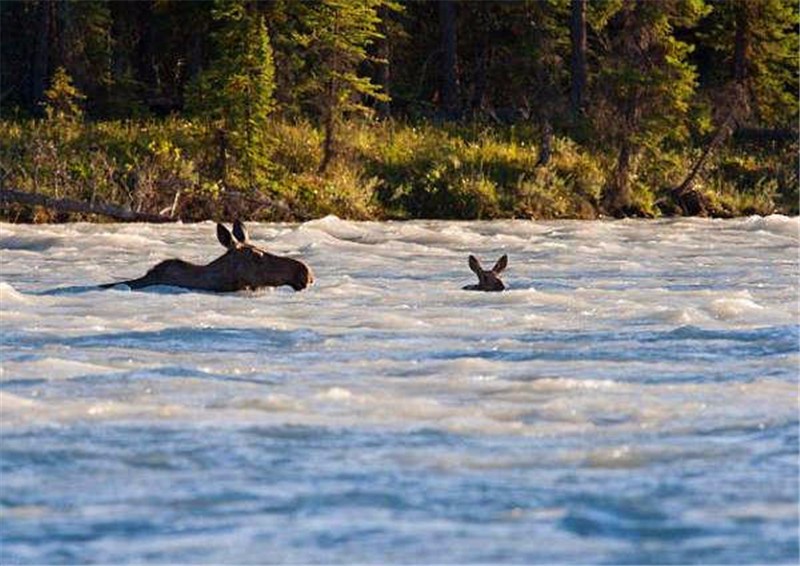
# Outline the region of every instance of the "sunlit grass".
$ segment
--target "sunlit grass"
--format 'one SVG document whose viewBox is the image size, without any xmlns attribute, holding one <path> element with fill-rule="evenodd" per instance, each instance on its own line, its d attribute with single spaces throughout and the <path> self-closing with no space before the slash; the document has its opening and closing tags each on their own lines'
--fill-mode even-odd
<svg viewBox="0 0 800 566">
<path fill-rule="evenodd" d="M 322 131 L 311 122 L 273 119 L 258 141 L 249 162 L 218 142 L 217 131 L 208 124 L 177 118 L 158 120 L 87 122 L 63 120 L 0 121 L 0 159 L 5 186 L 60 197 L 113 204 L 155 214 L 178 202 L 177 215 L 187 220 L 199 220 L 227 214 L 260 220 L 319 217 L 328 214 L 355 219 L 410 218 L 593 218 L 600 214 L 601 193 L 613 168 L 613 155 L 593 152 L 564 136 L 553 136 L 549 162 L 541 166 L 539 139 L 531 128 L 410 124 L 394 121 L 350 120 L 340 127 L 335 160 L 323 176 L 317 172 L 322 156 Z M 729 150 L 712 159 L 697 180 L 696 188 L 706 194 L 716 213 L 730 215 L 774 212 L 797 213 L 797 174 L 789 154 L 745 153 Z M 662 213 L 671 188 L 679 184 L 698 152 L 674 150 L 640 157 L 631 180 L 632 196 L 638 208 L 653 216 Z M 61 220 L 47 211 L 18 212 L 16 219 Z"/>
</svg>

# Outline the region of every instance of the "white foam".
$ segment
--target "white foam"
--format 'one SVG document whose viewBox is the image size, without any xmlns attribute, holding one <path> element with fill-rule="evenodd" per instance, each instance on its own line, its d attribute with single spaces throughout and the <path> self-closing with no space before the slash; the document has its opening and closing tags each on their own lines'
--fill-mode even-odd
<svg viewBox="0 0 800 566">
<path fill-rule="evenodd" d="M 709 320 L 709 315 L 694 307 L 671 308 L 667 307 L 661 307 L 652 316 L 656 319 L 674 326 L 680 326 L 699 325 Z"/>
<path fill-rule="evenodd" d="M 337 239 L 344 240 L 360 240 L 365 238 L 369 233 L 368 228 L 359 223 L 344 221 L 334 215 L 329 215 L 320 219 L 309 221 L 301 225 L 300 229 L 303 231 L 312 230 L 323 232 Z"/>
<path fill-rule="evenodd" d="M 347 389 L 339 387 L 332 387 L 323 392 L 318 395 L 318 397 L 329 400 L 334 401 L 345 401 L 353 399 L 353 394 Z"/>
<path fill-rule="evenodd" d="M 451 430 L 471 434 L 547 435 L 598 434 L 597 430 L 669 430 L 679 424 L 690 431 L 724 422 L 726 410 L 742 423 L 765 422 L 766 399 L 755 412 L 750 402 L 760 394 L 736 395 L 711 383 L 677 389 L 648 383 L 649 378 L 667 375 L 695 380 L 709 372 L 757 374 L 758 360 L 722 360 L 711 369 L 704 357 L 680 359 L 669 348 L 658 361 L 658 345 L 648 341 L 682 326 L 727 330 L 796 324 L 796 252 L 775 244 L 773 232 L 750 228 L 762 222 L 786 225 L 783 217 L 729 221 L 687 220 L 660 222 L 424 222 L 358 223 L 329 217 L 299 225 L 249 225 L 251 237 L 270 250 L 306 260 L 318 279 L 312 288 L 297 294 L 289 289 L 237 294 L 96 291 L 82 286 L 67 294 L 33 294 L 53 288 L 102 282 L 140 274 L 156 260 L 172 255 L 192 260 L 211 260 L 221 252 L 212 223 L 185 226 L 71 225 L 37 228 L 0 225 L 4 238 L 54 238 L 71 245 L 4 251 L 4 265 L 14 266 L 0 280 L 0 331 L 20 342 L 3 343 L 18 355 L 5 357 L 0 380 L 22 392 L 18 406 L 33 387 L 45 387 L 49 393 L 40 410 L 25 413 L 30 422 L 64 419 L 188 418 L 216 423 L 258 422 Z M 471 252 L 490 262 L 506 247 L 510 248 L 505 293 L 475 293 L 460 290 L 475 279 L 465 260 Z M 764 373 L 792 367 L 792 354 L 773 360 Z M 90 402 L 74 399 L 75 384 L 96 396 Z M 790 394 L 761 383 L 766 398 Z M 779 420 L 791 410 L 774 402 Z M 124 255 L 107 251 L 115 245 L 126 246 Z"/>
<path fill-rule="evenodd" d="M 709 306 L 709 311 L 716 317 L 726 320 L 743 318 L 752 313 L 761 311 L 765 308 L 750 299 L 737 297 L 718 299 L 711 302 Z"/>
<path fill-rule="evenodd" d="M 758 216 L 752 216 L 742 221 L 744 227 L 749 230 L 760 230 L 779 235 L 788 236 L 800 240 L 800 217 L 790 217 L 776 214 L 764 217 Z"/>
<path fill-rule="evenodd" d="M 463 230 L 446 225 L 440 230 L 430 229 L 426 223 L 416 222 L 410 222 L 401 226 L 398 232 L 398 238 L 404 242 L 419 244 L 430 247 L 462 246 L 471 241 L 472 237 Z"/>
<path fill-rule="evenodd" d="M 19 292 L 10 284 L 4 281 L 0 281 L 0 308 L 6 309 L 10 305 L 28 305 L 35 301 L 31 298 L 26 296 Z"/>
<path fill-rule="evenodd" d="M 71 360 L 48 357 L 41 359 L 23 362 L 13 361 L 5 361 L 0 369 L 0 381 L 17 380 L 61 380 L 70 379 L 81 376 L 107 374 L 115 370 L 106 366 Z"/>
<path fill-rule="evenodd" d="M 19 411 L 29 411 L 33 409 L 37 406 L 37 402 L 4 391 L 0 391 L 0 406 L 3 410 L 2 412 L 8 411 L 11 413 Z"/>
</svg>

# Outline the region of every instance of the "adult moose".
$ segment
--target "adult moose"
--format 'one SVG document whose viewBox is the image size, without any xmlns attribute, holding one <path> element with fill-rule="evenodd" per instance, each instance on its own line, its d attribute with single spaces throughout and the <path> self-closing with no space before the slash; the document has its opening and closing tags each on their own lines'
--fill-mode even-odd
<svg viewBox="0 0 800 566">
<path fill-rule="evenodd" d="M 101 285 L 101 289 L 125 284 L 133 290 L 155 285 L 170 285 L 188 289 L 218 292 L 231 292 L 289 285 L 296 291 L 304 289 L 314 281 L 312 272 L 303 262 L 290 258 L 273 255 L 251 244 L 245 226 L 237 219 L 233 225 L 232 234 L 223 224 L 217 224 L 217 239 L 227 250 L 223 255 L 206 265 L 197 265 L 178 259 L 171 259 L 163 261 L 152 268 L 142 278 Z"/>
<path fill-rule="evenodd" d="M 504 291 L 505 285 L 499 276 L 502 271 L 506 269 L 508 262 L 508 256 L 504 254 L 496 263 L 491 270 L 484 270 L 478 259 L 474 256 L 470 254 L 468 262 L 470 268 L 477 276 L 479 281 L 478 284 L 468 285 L 462 288 L 465 290 L 488 291 Z"/>
</svg>

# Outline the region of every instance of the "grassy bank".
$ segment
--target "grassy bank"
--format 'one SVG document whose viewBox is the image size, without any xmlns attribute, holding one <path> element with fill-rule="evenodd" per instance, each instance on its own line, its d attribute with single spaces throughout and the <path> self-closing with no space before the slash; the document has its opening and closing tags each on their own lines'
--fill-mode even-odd
<svg viewBox="0 0 800 566">
<path fill-rule="evenodd" d="M 239 218 L 264 221 L 306 219 L 331 214 L 350 219 L 427 218 L 476 219 L 507 218 L 594 218 L 601 215 L 601 194 L 613 165 L 613 157 L 598 149 L 555 135 L 548 164 L 539 165 L 538 133 L 525 126 L 447 126 L 352 120 L 344 125 L 336 159 L 323 176 L 317 173 L 321 156 L 322 133 L 309 123 L 271 120 L 256 160 L 238 159 L 203 125 L 178 118 L 146 121 L 85 122 L 62 120 L 0 121 L 0 161 L 4 187 L 88 202 L 111 204 L 142 212 L 173 214 L 187 221 Z M 712 215 L 725 216 L 798 212 L 797 143 L 732 143 L 714 154 L 694 184 L 707 201 Z M 672 152 L 640 156 L 631 180 L 636 208 L 649 217 L 678 213 L 669 191 L 681 182 L 701 149 L 677 148 Z M 7 204 L 0 212 L 4 221 L 46 222 L 81 219 L 40 209 Z"/>
</svg>

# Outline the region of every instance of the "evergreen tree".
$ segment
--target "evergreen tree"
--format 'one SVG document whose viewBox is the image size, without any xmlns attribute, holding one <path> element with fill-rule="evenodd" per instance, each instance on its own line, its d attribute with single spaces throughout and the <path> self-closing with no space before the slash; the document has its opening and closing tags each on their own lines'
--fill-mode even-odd
<svg viewBox="0 0 800 566">
<path fill-rule="evenodd" d="M 112 23 L 109 2 L 93 0 L 84 2 L 58 2 L 56 10 L 58 26 L 58 52 L 56 60 L 69 71 L 76 83 L 87 95 L 87 105 L 93 114 L 98 114 L 112 82 L 111 69 L 112 44 L 111 29 Z"/>
<path fill-rule="evenodd" d="M 370 59 L 367 49 L 380 34 L 378 28 L 380 22 L 379 9 L 384 6 L 395 6 L 387 0 L 321 0 L 312 4 L 301 4 L 301 19 L 303 30 L 295 34 L 295 41 L 305 49 L 309 65 L 307 79 L 300 87 L 319 114 L 324 128 L 323 157 L 318 170 L 323 174 L 335 155 L 338 135 L 337 130 L 344 114 L 348 112 L 370 112 L 369 108 L 363 103 L 362 97 L 371 97 L 380 100 L 388 100 L 387 95 L 367 77 L 359 76 L 358 69 L 360 64 Z"/>
<path fill-rule="evenodd" d="M 586 24 L 586 0 L 571 0 L 570 34 L 572 51 L 571 64 L 571 92 L 570 99 L 572 115 L 576 117 L 583 113 L 584 99 L 587 77 L 586 59 L 587 55 Z"/>
<path fill-rule="evenodd" d="M 791 0 L 733 0 L 711 3 L 712 10 L 698 28 L 698 50 L 705 55 L 706 61 L 717 63 L 704 66 L 704 92 L 714 104 L 728 109 L 731 105 L 730 92 L 735 82 L 742 88 L 744 97 L 738 103 L 747 107 L 739 112 L 741 121 L 751 118 L 768 127 L 785 127 L 797 121 L 797 86 L 798 74 L 797 57 L 800 46 L 798 42 L 798 4 Z"/>
<path fill-rule="evenodd" d="M 697 40 L 700 62 L 715 61 L 717 65 L 703 65 L 704 73 L 700 104 L 711 107 L 711 125 L 713 132 L 682 182 L 671 193 L 673 200 L 684 214 L 703 214 L 709 207 L 708 199 L 693 187 L 694 181 L 714 151 L 723 145 L 737 128 L 751 120 L 761 125 L 789 129 L 797 123 L 798 107 L 796 94 L 798 38 L 797 24 L 798 18 L 797 5 L 784 0 L 759 0 L 751 1 L 736 0 L 729 2 L 712 4 L 711 13 L 698 25 Z"/>
<path fill-rule="evenodd" d="M 81 120 L 83 116 L 83 111 L 81 105 L 87 97 L 74 86 L 71 76 L 67 72 L 64 67 L 59 67 L 55 72 L 52 78 L 50 87 L 44 93 L 45 100 L 44 105 L 46 114 L 48 119 L 57 120 Z"/>
<path fill-rule="evenodd" d="M 438 13 L 441 37 L 440 42 L 440 98 L 439 102 L 441 111 L 446 119 L 455 119 L 461 114 L 458 72 L 456 3 L 452 0 L 440 0 L 438 4 Z"/>
<path fill-rule="evenodd" d="M 260 175 L 265 164 L 264 129 L 271 108 L 274 88 L 274 70 L 271 47 L 263 16 L 257 13 L 252 4 L 236 0 L 216 0 L 212 14 L 219 27 L 213 36 L 217 52 L 209 67 L 195 78 L 187 91 L 187 104 L 190 112 L 210 122 L 216 129 L 217 162 L 215 167 L 218 178 L 224 183 L 228 182 L 228 157 L 230 152 L 240 162 L 251 186 L 261 180 Z"/>
<path fill-rule="evenodd" d="M 625 0 L 610 19 L 605 31 L 609 49 L 601 55 L 599 81 L 601 98 L 591 108 L 599 139 L 616 153 L 616 163 L 604 191 L 602 204 L 608 213 L 619 216 L 646 212 L 633 202 L 630 183 L 640 155 L 648 149 L 652 158 L 657 158 L 660 145 L 666 139 L 686 139 L 688 113 L 696 84 L 696 70 L 687 59 L 693 46 L 676 38 L 675 27 L 691 27 L 707 12 L 704 0 L 665 0 L 658 2 L 639 0 Z"/>
<path fill-rule="evenodd" d="M 540 132 L 540 147 L 538 165 L 545 165 L 549 162 L 551 144 L 554 131 L 553 123 L 567 115 L 568 100 L 563 94 L 569 91 L 570 83 L 569 64 L 571 47 L 568 23 L 570 5 L 564 0 L 552 0 L 548 2 L 535 2 L 530 5 L 528 19 L 531 23 L 526 53 L 531 57 L 529 76 L 533 79 L 527 88 L 525 100 L 531 102 L 526 105 L 530 108 L 530 118 L 538 125 Z"/>
</svg>

